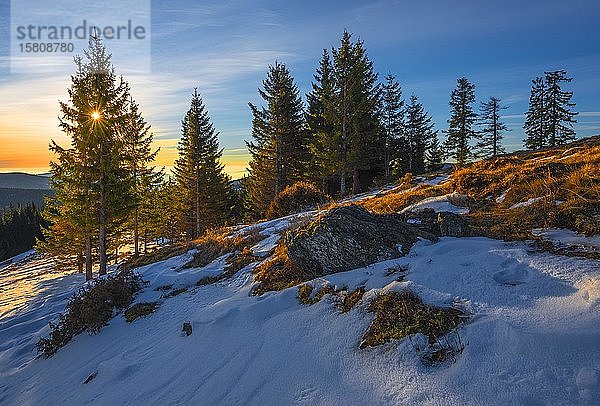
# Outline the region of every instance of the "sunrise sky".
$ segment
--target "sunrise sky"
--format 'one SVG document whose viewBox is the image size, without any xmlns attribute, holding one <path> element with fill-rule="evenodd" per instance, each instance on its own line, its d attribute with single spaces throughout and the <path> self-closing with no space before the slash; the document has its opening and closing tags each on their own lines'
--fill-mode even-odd
<svg viewBox="0 0 600 406">
<path fill-rule="evenodd" d="M 125 12 L 148 22 L 149 53 L 125 51 L 108 39 L 105 43 L 114 56 L 117 73 L 123 73 L 154 132 L 155 144 L 161 147 L 157 165 L 171 166 L 176 156 L 181 122 L 194 87 L 198 88 L 220 137 L 226 169 L 235 179 L 243 174 L 248 158 L 244 140 L 250 138 L 251 116 L 247 102 L 260 103 L 257 91 L 269 65 L 277 59 L 287 64 L 303 95 L 308 90 L 323 48 L 336 47 L 345 28 L 364 42 L 381 78 L 389 71 L 397 76 L 406 98 L 415 93 L 433 117 L 438 130 L 446 129 L 448 114 L 448 99 L 458 77 L 467 76 L 476 86 L 477 104 L 491 96 L 500 97 L 509 107 L 504 118 L 512 130 L 504 141 L 508 151 L 521 148 L 523 115 L 527 108 L 531 79 L 547 70 L 566 69 L 574 79 L 570 87 L 579 112 L 576 130 L 579 137 L 600 134 L 600 29 L 598 25 L 600 6 L 598 1 L 406 1 L 322 1 L 318 2 L 246 1 L 201 2 L 145 0 L 146 8 L 130 6 Z M 36 173 L 48 171 L 48 144 L 52 138 L 62 145 L 68 142 L 58 128 L 59 100 L 66 100 L 70 74 L 75 72 L 71 54 L 55 58 L 18 60 L 9 53 L 16 35 L 11 28 L 11 3 L 1 0 L 0 8 L 0 172 L 21 171 Z M 69 0 L 60 1 L 62 14 L 80 20 L 94 12 L 92 7 L 69 7 Z M 115 14 L 107 17 L 119 20 L 133 17 Z M 149 67 L 145 69 L 144 56 L 148 56 Z"/>
</svg>

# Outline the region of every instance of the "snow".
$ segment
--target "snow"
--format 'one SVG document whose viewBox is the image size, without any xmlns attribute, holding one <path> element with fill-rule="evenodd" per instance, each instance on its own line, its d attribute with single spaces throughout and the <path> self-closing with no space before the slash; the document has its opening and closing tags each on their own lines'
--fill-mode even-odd
<svg viewBox="0 0 600 406">
<path fill-rule="evenodd" d="M 425 184 L 436 186 L 441 184 L 449 180 L 450 176 L 451 175 L 440 175 L 430 179 L 426 179 L 422 182 Z"/>
<path fill-rule="evenodd" d="M 577 246 L 592 251 L 600 251 L 600 235 L 597 235 L 588 237 L 578 234 L 572 230 L 556 228 L 547 228 L 545 229 L 533 229 L 532 234 L 541 238 L 552 242 L 556 245 L 569 247 L 570 246 Z"/>
<path fill-rule="evenodd" d="M 251 248 L 254 255 L 262 258 L 269 256 L 274 249 L 276 245 L 280 238 L 279 234 L 272 234 L 272 235 L 259 242 Z"/>
<path fill-rule="evenodd" d="M 401 213 L 410 212 L 414 212 L 429 208 L 434 210 L 437 212 L 450 212 L 458 214 L 464 214 L 469 213 L 468 207 L 462 206 L 458 206 L 456 203 L 465 201 L 466 196 L 458 193 L 449 194 L 427 198 L 409 206 L 400 211 Z"/>
<path fill-rule="evenodd" d="M 137 269 L 150 284 L 137 297 L 135 302 L 160 301 L 158 312 L 129 324 L 119 314 L 97 335 L 81 334 L 50 359 L 37 358 L 34 348 L 36 341 L 50 332 L 46 324 L 63 311 L 69 296 L 83 284 L 83 275 L 44 274 L 51 264 L 36 257 L 24 264 L 20 272 L 46 276 L 32 284 L 26 300 L 0 317 L 0 404 L 211 404 L 295 404 L 320 405 L 343 404 L 490 404 L 600 404 L 600 324 L 598 318 L 600 291 L 600 266 L 597 261 L 536 252 L 527 242 L 506 242 L 483 238 L 443 238 L 435 243 L 421 239 L 407 256 L 320 278 L 308 282 L 316 286 L 327 284 L 352 289 L 363 285 L 367 291 L 356 309 L 341 314 L 330 295 L 311 307 L 298 303 L 296 287 L 252 297 L 252 263 L 229 279 L 199 288 L 195 283 L 202 277 L 222 273 L 227 254 L 202 268 L 184 269 L 193 252 Z M 383 291 L 412 289 L 428 303 L 457 306 L 471 314 L 470 321 L 457 330 L 465 347 L 454 363 L 431 366 L 421 362 L 415 347 L 426 338 L 418 336 L 359 351 L 360 340 L 374 316 L 366 311 L 367 303 Z M 302 216 L 289 217 L 242 228 L 236 232 L 245 233 L 257 228 L 268 237 L 251 248 L 256 255 L 266 257 L 284 229 Z M 167 285 L 188 289 L 185 293 L 165 300 L 156 288 Z M 564 230 L 542 230 L 543 236 L 569 240 L 575 237 Z M 447 196 L 421 203 L 439 207 L 451 204 Z M 188 337 L 180 331 L 184 322 L 191 322 L 193 334 Z M 4 285 L 2 293 L 16 296 L 14 283 Z M 408 270 L 402 278 L 389 272 L 390 268 Z M 576 235 L 578 242 L 596 241 Z M 0 267 L 0 276 L 10 271 Z"/>
<path fill-rule="evenodd" d="M 519 208 L 531 206 L 533 204 L 543 199 L 543 197 L 534 197 L 536 198 L 531 198 L 526 201 L 520 202 L 515 204 L 510 207 L 510 209 L 514 209 Z"/>
<path fill-rule="evenodd" d="M 500 204 L 504 202 L 508 193 L 510 190 L 510 188 L 505 191 L 498 197 L 495 199 L 496 203 Z"/>
</svg>

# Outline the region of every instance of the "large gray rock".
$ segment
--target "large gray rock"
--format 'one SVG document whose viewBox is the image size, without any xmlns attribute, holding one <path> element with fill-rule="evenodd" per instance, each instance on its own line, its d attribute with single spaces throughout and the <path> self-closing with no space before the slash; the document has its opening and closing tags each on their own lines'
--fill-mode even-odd
<svg viewBox="0 0 600 406">
<path fill-rule="evenodd" d="M 351 205 L 333 209 L 303 228 L 294 233 L 287 236 L 288 257 L 303 269 L 308 270 L 316 276 L 346 271 L 381 261 L 395 258 L 407 253 L 420 236 L 431 240 L 437 237 L 413 227 L 394 215 L 381 215 L 373 214 L 359 206 Z"/>
</svg>

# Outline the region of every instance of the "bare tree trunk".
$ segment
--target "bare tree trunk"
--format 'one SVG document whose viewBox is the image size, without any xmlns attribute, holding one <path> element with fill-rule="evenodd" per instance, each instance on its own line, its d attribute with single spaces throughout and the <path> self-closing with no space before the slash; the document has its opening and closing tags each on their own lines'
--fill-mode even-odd
<svg viewBox="0 0 600 406">
<path fill-rule="evenodd" d="M 89 234 L 86 236 L 85 243 L 85 262 L 86 276 L 86 280 L 90 280 L 93 278 L 92 267 L 92 252 L 91 241 L 91 237 Z"/>
<path fill-rule="evenodd" d="M 277 126 L 277 117 L 275 122 L 276 127 L 275 132 L 276 130 L 275 151 L 275 188 L 274 192 L 276 197 L 280 193 L 283 187 L 282 149 L 281 140 L 281 134 L 279 134 L 279 129 Z"/>
<path fill-rule="evenodd" d="M 134 256 L 137 257 L 139 256 L 139 240 L 138 219 L 138 209 L 137 204 L 135 209 L 134 216 Z"/>
<path fill-rule="evenodd" d="M 200 237 L 201 233 L 201 227 L 200 218 L 201 214 L 200 201 L 200 187 L 199 183 L 200 169 L 198 165 L 197 164 L 196 171 L 196 180 L 195 178 L 196 184 L 196 194 L 195 198 L 196 208 L 195 237 L 197 238 Z"/>
<path fill-rule="evenodd" d="M 344 169 L 342 169 L 340 176 L 340 193 L 341 197 L 344 197 L 346 194 L 346 174 Z"/>
<path fill-rule="evenodd" d="M 77 259 L 78 273 L 83 273 L 84 271 L 84 254 L 80 251 L 79 253 L 78 251 Z"/>
<path fill-rule="evenodd" d="M 497 117 L 497 113 L 498 107 L 496 102 L 495 99 L 492 102 L 493 109 L 492 113 L 493 119 L 493 152 L 492 156 L 495 157 L 497 156 L 497 136 L 498 132 Z"/>
<path fill-rule="evenodd" d="M 107 243 L 106 227 L 105 223 L 106 221 L 105 217 L 104 210 L 101 210 L 99 232 L 99 276 L 106 275 L 107 271 L 107 263 L 108 259 L 106 250 L 107 246 L 106 241 Z"/>
</svg>

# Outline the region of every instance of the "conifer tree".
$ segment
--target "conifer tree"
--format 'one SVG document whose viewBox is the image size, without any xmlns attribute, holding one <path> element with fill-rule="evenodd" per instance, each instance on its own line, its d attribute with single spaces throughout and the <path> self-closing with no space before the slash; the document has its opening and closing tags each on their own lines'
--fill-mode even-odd
<svg viewBox="0 0 600 406">
<path fill-rule="evenodd" d="M 381 97 L 381 88 L 377 83 L 377 75 L 374 71 L 372 62 L 368 58 L 362 41 L 352 42 L 350 33 L 345 31 L 342 37 L 340 47 L 332 49 L 333 61 L 332 77 L 334 84 L 334 95 L 330 115 L 334 129 L 334 135 L 331 140 L 337 153 L 335 154 L 337 170 L 340 180 L 340 193 L 343 197 L 347 193 L 346 178 L 351 173 L 353 180 L 353 192 L 358 193 L 361 189 L 360 172 L 365 170 L 374 173 L 381 169 L 383 160 L 382 156 L 384 139 L 380 126 L 380 119 L 378 109 Z"/>
<path fill-rule="evenodd" d="M 457 87 L 452 91 L 451 98 L 449 103 L 450 107 L 451 116 L 448 122 L 447 138 L 445 142 L 445 150 L 455 159 L 458 166 L 464 165 L 471 157 L 471 148 L 469 144 L 470 139 L 475 136 L 475 132 L 473 128 L 477 116 L 472 107 L 472 103 L 476 100 L 474 92 L 475 86 L 464 77 L 457 80 Z"/>
<path fill-rule="evenodd" d="M 326 193 L 327 181 L 335 175 L 336 169 L 335 163 L 339 160 L 337 156 L 340 151 L 336 147 L 334 128 L 332 123 L 331 110 L 333 99 L 334 86 L 332 76 L 332 67 L 328 51 L 324 49 L 319 67 L 316 71 L 312 85 L 312 90 L 306 95 L 307 103 L 306 121 L 309 138 L 310 155 L 313 161 L 312 165 L 309 165 L 309 178 L 322 185 L 322 190 Z"/>
<path fill-rule="evenodd" d="M 400 152 L 399 149 L 403 149 L 404 133 L 405 124 L 404 119 L 405 112 L 404 107 L 404 101 L 402 98 L 402 92 L 399 84 L 391 73 L 388 73 L 383 89 L 381 110 L 382 128 L 384 135 L 384 168 L 386 177 L 390 177 L 391 165 L 392 161 L 395 160 Z"/>
<path fill-rule="evenodd" d="M 71 77 L 72 83 L 69 92 L 70 102 L 60 102 L 61 111 L 60 128 L 71 138 L 71 148 L 63 148 L 52 141 L 50 148 L 57 156 L 57 161 L 51 163 L 52 183 L 55 190 L 58 210 L 65 223 L 83 237 L 85 249 L 86 275 L 88 279 L 92 277 L 92 238 L 98 238 L 99 275 L 107 274 L 108 246 L 111 235 L 127 213 L 130 187 L 126 171 L 122 164 L 123 134 L 129 96 L 129 87 L 123 79 L 117 79 L 109 54 L 98 38 L 91 36 L 88 50 L 84 51 L 84 58 L 76 57 L 77 73 Z"/>
<path fill-rule="evenodd" d="M 406 108 L 406 117 L 405 134 L 408 156 L 408 160 L 407 171 L 416 174 L 424 173 L 426 169 L 426 151 L 433 139 L 437 140 L 437 130 L 433 130 L 434 124 L 430 115 L 425 111 L 423 106 L 415 95 L 411 95 L 409 103 Z"/>
<path fill-rule="evenodd" d="M 444 152 L 442 146 L 439 141 L 437 129 L 433 135 L 430 141 L 428 148 L 426 152 L 426 157 L 427 167 L 428 171 L 435 171 L 440 169 L 443 163 L 444 156 Z"/>
<path fill-rule="evenodd" d="M 259 215 L 266 211 L 270 203 L 280 191 L 296 181 L 305 178 L 307 171 L 308 139 L 305 127 L 303 106 L 298 89 L 286 66 L 276 61 L 274 65 L 269 66 L 266 78 L 263 82 L 263 89 L 259 89 L 259 94 L 266 103 L 266 107 L 259 108 L 253 104 L 249 103 L 253 116 L 252 129 L 253 140 L 246 143 L 252 158 L 249 164 L 249 171 L 248 190 L 251 208 L 255 215 Z"/>
<path fill-rule="evenodd" d="M 500 120 L 500 112 L 509 107 L 501 105 L 501 99 L 492 96 L 488 101 L 481 103 L 479 118 L 478 123 L 481 128 L 478 136 L 479 140 L 475 147 L 477 151 L 476 155 L 483 158 L 488 157 L 494 157 L 505 152 L 504 148 L 500 145 L 503 138 L 503 132 L 511 130 Z"/>
<path fill-rule="evenodd" d="M 525 148 L 533 150 L 542 148 L 546 145 L 548 132 L 548 127 L 546 109 L 546 101 L 547 97 L 546 90 L 546 83 L 544 77 L 536 77 L 532 82 L 532 86 L 530 95 L 528 111 L 525 113 L 526 117 L 523 127 L 526 135 L 524 142 Z"/>
<path fill-rule="evenodd" d="M 188 237 L 192 239 L 197 238 L 208 228 L 224 224 L 230 214 L 230 196 L 229 177 L 224 171 L 224 166 L 220 161 L 222 153 L 218 143 L 218 134 L 210 120 L 201 98 L 195 89 L 192 96 L 191 105 L 182 122 L 182 137 L 178 144 L 179 156 L 175 163 L 174 171 L 177 187 L 181 220 Z"/>
<path fill-rule="evenodd" d="M 129 103 L 129 109 L 125 123 L 123 148 L 122 152 L 123 156 L 124 166 L 129 175 L 131 190 L 131 208 L 130 219 L 133 230 L 134 250 L 134 256 L 139 256 L 139 244 L 140 210 L 148 212 L 148 208 L 143 208 L 143 204 L 150 204 L 152 200 L 150 195 L 154 185 L 158 182 L 158 174 L 153 173 L 154 167 L 150 166 L 156 157 L 158 150 L 152 151 L 151 146 L 153 137 L 150 131 L 150 127 L 142 116 L 138 106 L 132 98 Z M 142 217 L 143 220 L 152 220 L 147 217 Z"/>
<path fill-rule="evenodd" d="M 171 177 L 164 180 L 153 188 L 153 200 L 155 204 L 149 207 L 149 216 L 157 220 L 153 223 L 154 227 L 154 237 L 165 239 L 171 244 L 178 242 L 181 236 L 180 230 L 185 228 L 181 223 L 181 218 L 180 214 L 182 211 L 179 205 L 182 199 L 173 199 L 179 192 L 175 179 Z"/>
<path fill-rule="evenodd" d="M 575 132 L 572 124 L 577 122 L 574 118 L 578 113 L 571 111 L 570 108 L 576 105 L 570 101 L 574 92 L 563 91 L 561 87 L 561 83 L 568 83 L 572 81 L 572 78 L 567 78 L 565 70 L 557 70 L 555 71 L 545 72 L 547 87 L 545 109 L 547 115 L 548 137 L 547 135 L 548 146 L 553 147 L 559 145 L 565 144 L 575 139 Z"/>
</svg>

